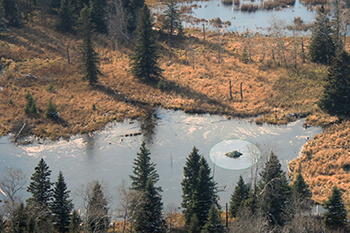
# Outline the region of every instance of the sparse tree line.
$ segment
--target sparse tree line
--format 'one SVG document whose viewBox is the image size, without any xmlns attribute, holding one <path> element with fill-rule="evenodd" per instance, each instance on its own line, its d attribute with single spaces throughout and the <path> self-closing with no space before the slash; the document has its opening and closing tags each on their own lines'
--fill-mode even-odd
<svg viewBox="0 0 350 233">
<path fill-rule="evenodd" d="M 177 211 L 174 206 L 167 209 L 163 207 L 161 189 L 156 183 L 160 179 L 155 166 L 151 161 L 150 152 L 143 141 L 133 165 L 133 174 L 129 176 L 132 182 L 130 187 L 126 187 L 124 181 L 119 190 L 120 203 L 117 212 L 122 221 L 122 228 L 118 228 L 118 232 L 142 232 L 146 233 L 161 232 L 215 233 L 230 232 L 347 232 L 347 213 L 342 198 L 342 191 L 334 185 L 331 195 L 326 202 L 322 204 L 326 211 L 320 216 L 316 216 L 310 213 L 314 204 L 311 199 L 312 195 L 301 174 L 297 175 L 291 185 L 282 169 L 278 157 L 273 152 L 263 161 L 258 162 L 252 169 L 250 184 L 245 182 L 241 175 L 231 196 L 228 214 L 235 219 L 228 228 L 224 228 L 224 222 L 221 216 L 223 211 L 218 203 L 218 188 L 211 174 L 211 170 L 206 160 L 195 147 L 189 155 L 183 168 L 182 193 L 182 213 L 185 225 L 174 227 L 174 215 Z M 85 207 L 79 212 L 75 209 L 62 172 L 60 171 L 56 182 L 50 180 L 51 171 L 45 161 L 41 159 L 36 167 L 26 191 L 32 195 L 26 200 L 25 204 L 21 201 L 19 193 L 25 188 L 26 182 L 25 174 L 19 169 L 6 167 L 0 180 L 0 187 L 5 197 L 0 206 L 0 232 L 32 233 L 61 232 L 79 233 L 84 232 L 116 232 L 115 225 L 111 220 L 112 212 L 110 205 L 110 200 L 103 184 L 98 181 L 93 181 L 85 186 L 80 193 Z"/>
</svg>

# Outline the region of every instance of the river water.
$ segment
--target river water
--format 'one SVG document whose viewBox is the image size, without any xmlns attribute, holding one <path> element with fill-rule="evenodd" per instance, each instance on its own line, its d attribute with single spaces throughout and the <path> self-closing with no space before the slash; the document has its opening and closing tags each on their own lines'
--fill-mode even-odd
<svg viewBox="0 0 350 233">
<path fill-rule="evenodd" d="M 107 185 L 111 197 L 113 197 L 112 209 L 117 205 L 118 199 L 116 187 L 120 186 L 123 180 L 130 184 L 129 176 L 133 170 L 133 162 L 143 140 L 151 153 L 152 162 L 156 163 L 156 168 L 160 176 L 160 180 L 157 184 L 163 188 L 163 201 L 165 205 L 172 203 L 179 207 L 182 193 L 180 184 L 183 177 L 183 169 L 187 156 L 195 145 L 206 159 L 214 172 L 214 177 L 220 190 L 219 195 L 221 204 L 227 203 L 240 174 L 244 176 L 245 180 L 249 181 L 250 170 L 229 170 L 215 166 L 209 157 L 210 150 L 221 141 L 232 139 L 243 139 L 254 144 L 272 144 L 285 170 L 287 170 L 287 162 L 292 160 L 298 156 L 301 149 L 308 139 L 322 132 L 322 127 L 313 127 L 306 129 L 302 128 L 303 118 L 285 126 L 257 125 L 246 119 L 228 119 L 224 117 L 215 115 L 188 115 L 181 111 L 157 109 L 154 116 L 143 121 L 112 123 L 106 126 L 106 129 L 91 135 L 81 135 L 72 137 L 69 141 L 61 140 L 54 142 L 46 141 L 23 146 L 18 146 L 12 143 L 10 136 L 0 137 L 0 171 L 9 166 L 17 167 L 23 169 L 29 179 L 40 159 L 43 157 L 52 171 L 51 180 L 56 182 L 59 170 L 63 172 L 67 183 L 68 189 L 72 190 L 71 196 L 76 204 L 76 208 L 81 208 L 81 201 L 77 194 L 82 186 L 93 180 L 98 180 Z M 132 134 L 142 132 L 139 136 L 125 137 L 125 134 Z M 24 193 L 23 197 L 27 198 L 28 194 Z"/>
</svg>

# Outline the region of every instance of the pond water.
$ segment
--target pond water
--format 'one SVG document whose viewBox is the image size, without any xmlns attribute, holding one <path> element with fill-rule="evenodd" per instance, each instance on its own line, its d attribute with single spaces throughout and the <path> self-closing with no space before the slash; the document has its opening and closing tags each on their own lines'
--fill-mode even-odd
<svg viewBox="0 0 350 233">
<path fill-rule="evenodd" d="M 146 142 L 147 148 L 151 151 L 152 162 L 156 163 L 156 168 L 160 176 L 160 180 L 157 184 L 163 188 L 163 201 L 165 206 L 172 203 L 180 207 L 182 190 L 180 184 L 183 177 L 183 167 L 188 156 L 194 146 L 198 148 L 200 153 L 206 158 L 213 171 L 215 180 L 218 184 L 221 205 L 228 202 L 240 174 L 249 182 L 250 169 L 246 169 L 237 171 L 225 169 L 214 165 L 209 158 L 211 148 L 224 140 L 235 139 L 244 139 L 255 145 L 272 144 L 285 170 L 287 170 L 287 162 L 292 160 L 298 156 L 301 149 L 308 139 L 322 132 L 322 128 L 314 127 L 306 129 L 302 128 L 303 118 L 284 126 L 262 125 L 251 124 L 248 119 L 228 119 L 224 117 L 215 115 L 188 115 L 181 111 L 176 111 L 157 109 L 154 116 L 142 121 L 118 123 L 112 123 L 106 126 L 106 129 L 91 135 L 84 135 L 72 137 L 69 141 L 63 140 L 52 142 L 46 141 L 23 146 L 19 146 L 12 144 L 10 136 L 0 137 L 0 171 L 9 166 L 17 167 L 23 169 L 29 179 L 40 158 L 44 158 L 52 171 L 51 180 L 56 182 L 59 170 L 63 172 L 69 189 L 72 190 L 71 196 L 76 204 L 76 208 L 81 208 L 81 202 L 77 193 L 81 186 L 93 180 L 98 180 L 106 184 L 113 199 L 112 206 L 116 206 L 118 202 L 116 187 L 120 186 L 123 180 L 130 184 L 129 176 L 133 170 L 133 163 L 142 141 Z M 122 135 L 138 133 L 143 133 L 137 136 L 127 137 Z M 28 197 L 28 193 L 24 193 L 24 198 Z"/>
</svg>

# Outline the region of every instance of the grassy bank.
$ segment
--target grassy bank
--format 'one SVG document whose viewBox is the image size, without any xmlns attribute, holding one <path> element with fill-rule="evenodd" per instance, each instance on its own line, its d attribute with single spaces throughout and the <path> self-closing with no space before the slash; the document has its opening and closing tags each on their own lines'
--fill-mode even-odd
<svg viewBox="0 0 350 233">
<path fill-rule="evenodd" d="M 223 35 L 207 33 L 205 42 L 201 31 L 189 30 L 184 38 L 173 37 L 170 54 L 167 42 L 167 36 L 160 34 L 159 41 L 162 46 L 160 63 L 163 70 L 164 88 L 160 89 L 155 85 L 143 84 L 129 74 L 129 57 L 132 53 L 132 46 L 130 45 L 114 49 L 113 41 L 105 36 L 96 36 L 94 41 L 101 60 L 101 70 L 104 75 L 100 77 L 98 85 L 91 87 L 83 81 L 80 73 L 78 47 L 80 41 L 76 36 L 60 34 L 53 30 L 54 26 L 49 20 L 46 26 L 35 21 L 21 29 L 13 29 L 0 35 L 0 54 L 4 69 L 0 82 L 1 89 L 0 94 L 0 129 L 2 134 L 15 133 L 26 123 L 24 134 L 33 134 L 40 137 L 50 137 L 54 139 L 80 133 L 100 130 L 108 121 L 141 118 L 151 113 L 155 107 L 183 110 L 190 113 L 204 113 L 222 114 L 234 117 L 244 117 L 265 114 L 259 121 L 279 124 L 290 121 L 289 113 L 297 113 L 302 116 L 318 113 L 323 119 L 325 115 L 315 106 L 321 94 L 326 67 L 301 62 L 301 38 L 297 38 L 297 69 L 293 68 L 294 41 L 290 38 L 283 38 L 286 62 L 281 59 L 281 55 L 276 49 L 277 41 L 273 38 L 258 35 L 247 38 L 247 35 L 230 33 Z M 50 99 L 56 104 L 62 120 L 57 122 L 46 119 L 43 113 Z M 37 115 L 27 116 L 24 111 L 26 101 L 24 97 L 28 91 L 32 94 L 40 111 Z M 70 64 L 68 64 L 67 48 L 69 52 Z M 25 76 L 29 74 L 36 78 Z M 232 94 L 230 95 L 230 81 Z M 242 97 L 240 89 L 242 83 Z"/>
</svg>

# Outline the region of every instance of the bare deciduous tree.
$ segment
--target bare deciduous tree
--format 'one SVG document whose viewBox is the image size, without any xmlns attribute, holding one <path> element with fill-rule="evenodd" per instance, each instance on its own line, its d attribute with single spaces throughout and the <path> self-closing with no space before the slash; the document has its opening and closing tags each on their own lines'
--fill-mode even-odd
<svg viewBox="0 0 350 233">
<path fill-rule="evenodd" d="M 285 65 L 287 69 L 288 67 L 288 66 L 285 54 L 285 50 L 284 41 L 283 39 L 285 36 L 286 23 L 285 20 L 281 20 L 275 15 L 273 15 L 270 20 L 269 22 L 270 26 L 268 29 L 269 33 L 270 31 L 270 36 L 276 39 L 277 49 L 280 63 L 284 62 Z"/>
</svg>

